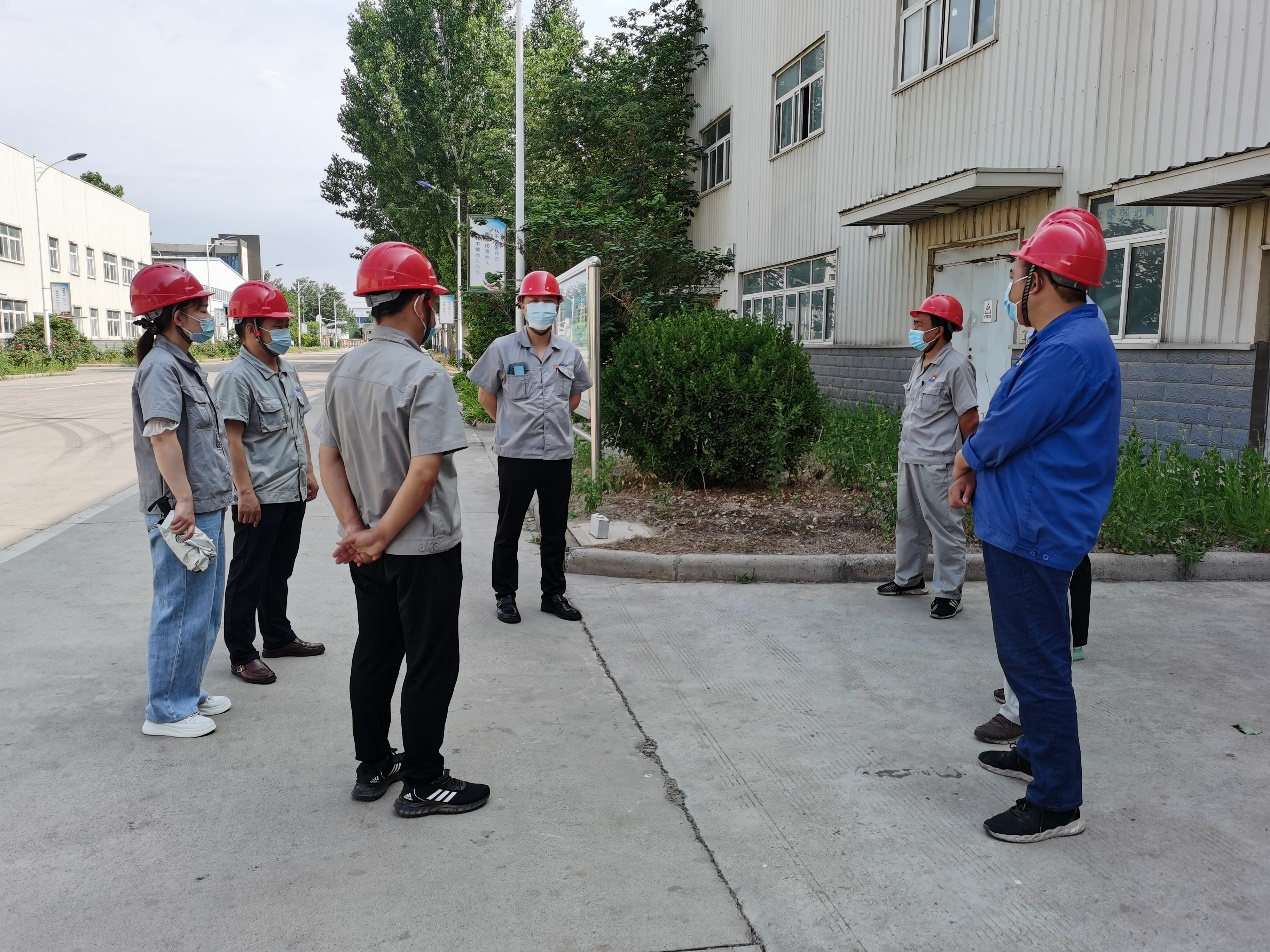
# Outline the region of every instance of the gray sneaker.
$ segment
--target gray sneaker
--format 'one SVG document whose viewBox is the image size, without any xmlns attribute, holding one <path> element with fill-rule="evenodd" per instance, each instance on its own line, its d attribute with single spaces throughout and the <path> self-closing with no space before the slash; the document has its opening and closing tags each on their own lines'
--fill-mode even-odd
<svg viewBox="0 0 1270 952">
<path fill-rule="evenodd" d="M 993 744 L 1009 744 L 1018 740 L 1024 733 L 1021 726 L 1012 722 L 998 712 L 992 719 L 976 728 L 974 732 L 974 737 L 981 742 Z"/>
</svg>

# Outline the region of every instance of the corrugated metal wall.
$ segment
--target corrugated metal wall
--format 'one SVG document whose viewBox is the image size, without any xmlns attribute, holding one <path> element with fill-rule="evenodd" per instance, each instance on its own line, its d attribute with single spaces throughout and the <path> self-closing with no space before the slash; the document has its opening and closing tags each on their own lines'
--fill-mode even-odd
<svg viewBox="0 0 1270 952">
<path fill-rule="evenodd" d="M 1026 233 L 1054 206 L 1077 204 L 1123 178 L 1270 142 L 1270 2 L 1258 0 L 997 0 L 997 41 L 895 93 L 898 3 L 870 0 L 704 0 L 711 61 L 700 74 L 696 90 L 703 125 L 730 107 L 733 117 L 732 184 L 704 197 L 692 233 L 702 246 L 736 244 L 738 272 L 840 247 L 837 343 L 890 344 L 902 342 L 905 311 L 928 290 L 930 249 L 1019 229 Z M 1171 216 L 1162 340 L 1179 345 L 1245 345 L 1253 339 L 1258 284 L 1270 202 L 1227 209 L 1175 209 Z M 975 166 L 1064 169 L 1064 188 L 1056 195 L 1045 193 L 906 227 L 888 226 L 885 238 L 868 240 L 862 228 L 837 229 L 837 211 Z M 825 134 L 775 159 L 769 158 L 772 75 L 823 34 L 827 39 Z M 722 303 L 736 307 L 735 280 Z"/>
</svg>

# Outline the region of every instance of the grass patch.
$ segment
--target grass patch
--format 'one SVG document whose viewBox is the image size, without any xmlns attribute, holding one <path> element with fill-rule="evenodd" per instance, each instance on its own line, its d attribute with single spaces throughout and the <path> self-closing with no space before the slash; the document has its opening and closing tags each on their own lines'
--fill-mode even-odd
<svg viewBox="0 0 1270 952">
<path fill-rule="evenodd" d="M 811 451 L 815 460 L 827 468 L 834 480 L 845 488 L 862 490 L 870 500 L 870 511 L 877 517 L 886 536 L 892 538 L 896 521 L 897 465 L 901 426 L 900 411 L 871 402 L 827 410 L 821 437 Z"/>
<path fill-rule="evenodd" d="M 452 379 L 453 385 L 459 400 L 463 418 L 466 424 L 486 423 L 493 422 L 480 403 L 478 397 L 479 387 L 464 374 L 457 374 Z"/>
</svg>

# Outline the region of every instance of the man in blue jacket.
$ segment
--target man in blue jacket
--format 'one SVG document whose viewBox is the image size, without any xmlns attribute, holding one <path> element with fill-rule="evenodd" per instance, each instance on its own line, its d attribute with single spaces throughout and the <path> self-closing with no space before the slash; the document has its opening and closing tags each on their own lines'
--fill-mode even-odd
<svg viewBox="0 0 1270 952">
<path fill-rule="evenodd" d="M 1026 795 L 1010 809 L 985 821 L 985 830 L 995 838 L 1019 843 L 1083 833 L 1081 760 L 1071 668 L 1067 595 L 1072 572 L 1093 547 L 1112 496 L 1118 455 L 1121 391 L 1119 360 L 1097 307 L 1086 303 L 1086 290 L 1100 286 L 1108 255 L 1099 222 L 1088 211 L 1063 208 L 1049 215 L 1016 253 L 1005 301 L 1008 316 L 1036 330 L 1017 363 L 1003 375 L 979 430 L 965 442 L 955 461 L 949 502 L 958 509 L 974 503 L 975 530 L 982 542 L 998 658 L 1018 698 L 1025 732 L 1016 749 L 981 753 L 980 764 L 992 772 L 1029 781 Z"/>
</svg>

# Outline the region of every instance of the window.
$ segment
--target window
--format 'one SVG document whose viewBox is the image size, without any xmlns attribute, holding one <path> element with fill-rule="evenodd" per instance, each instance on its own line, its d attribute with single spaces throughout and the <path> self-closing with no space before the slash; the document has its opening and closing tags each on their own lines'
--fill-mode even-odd
<svg viewBox="0 0 1270 952">
<path fill-rule="evenodd" d="M 48 237 L 48 247 L 49 269 L 55 271 L 60 271 L 60 243 L 59 239 L 52 237 Z"/>
<path fill-rule="evenodd" d="M 16 332 L 26 321 L 27 310 L 25 301 L 0 299 L 0 334 L 10 335 Z"/>
<path fill-rule="evenodd" d="M 1116 338 L 1159 338 L 1168 216 L 1168 207 L 1138 206 L 1116 206 L 1111 195 L 1091 199 L 1090 210 L 1101 222 L 1108 250 L 1108 259 L 1102 287 L 1090 290 L 1090 295 L 1106 316 L 1111 335 Z"/>
<path fill-rule="evenodd" d="M 701 167 L 701 182 L 700 191 L 704 193 L 730 181 L 731 140 L 730 135 L 730 112 L 707 127 L 701 134 L 701 143 L 705 153 Z"/>
<path fill-rule="evenodd" d="M 96 338 L 100 338 L 99 312 L 97 308 L 90 308 L 90 336 Z"/>
<path fill-rule="evenodd" d="M 901 48 L 898 81 L 905 83 L 926 73 L 992 39 L 995 31 L 995 0 L 902 0 L 900 15 Z"/>
<path fill-rule="evenodd" d="M 68 242 L 68 261 L 70 274 L 77 276 L 80 272 L 78 244 L 73 242 Z"/>
<path fill-rule="evenodd" d="M 72 315 L 76 329 L 81 334 L 85 333 L 85 324 L 82 307 L 80 306 L 73 306 L 72 311 Z"/>
<path fill-rule="evenodd" d="M 822 42 L 781 71 L 775 78 L 775 108 L 773 142 L 773 154 L 777 154 L 800 143 L 823 128 L 823 105 L 825 46 Z"/>
<path fill-rule="evenodd" d="M 96 279 L 96 274 L 95 254 L 93 248 L 89 247 L 86 250 L 86 276 L 90 279 Z"/>
<path fill-rule="evenodd" d="M 131 284 L 136 272 L 136 267 L 135 263 L 132 259 L 122 258 L 122 275 L 123 283 L 129 285 Z"/>
<path fill-rule="evenodd" d="M 18 263 L 23 263 L 22 244 L 22 233 L 20 228 L 0 223 L 0 259 Z"/>
<path fill-rule="evenodd" d="M 118 259 L 116 255 L 102 252 L 102 265 L 103 279 L 108 282 L 119 283 Z"/>
<path fill-rule="evenodd" d="M 121 318 L 121 312 L 116 310 L 107 310 L 107 336 L 113 338 L 117 338 L 122 336 Z"/>
<path fill-rule="evenodd" d="M 747 273 L 742 276 L 742 316 L 752 316 L 789 329 L 794 340 L 806 342 L 833 342 L 836 271 L 836 254 L 829 255 Z"/>
<path fill-rule="evenodd" d="M 124 330 L 128 338 L 132 339 L 136 339 L 138 335 L 138 329 L 134 323 L 134 314 L 131 312 L 124 312 Z"/>
</svg>

